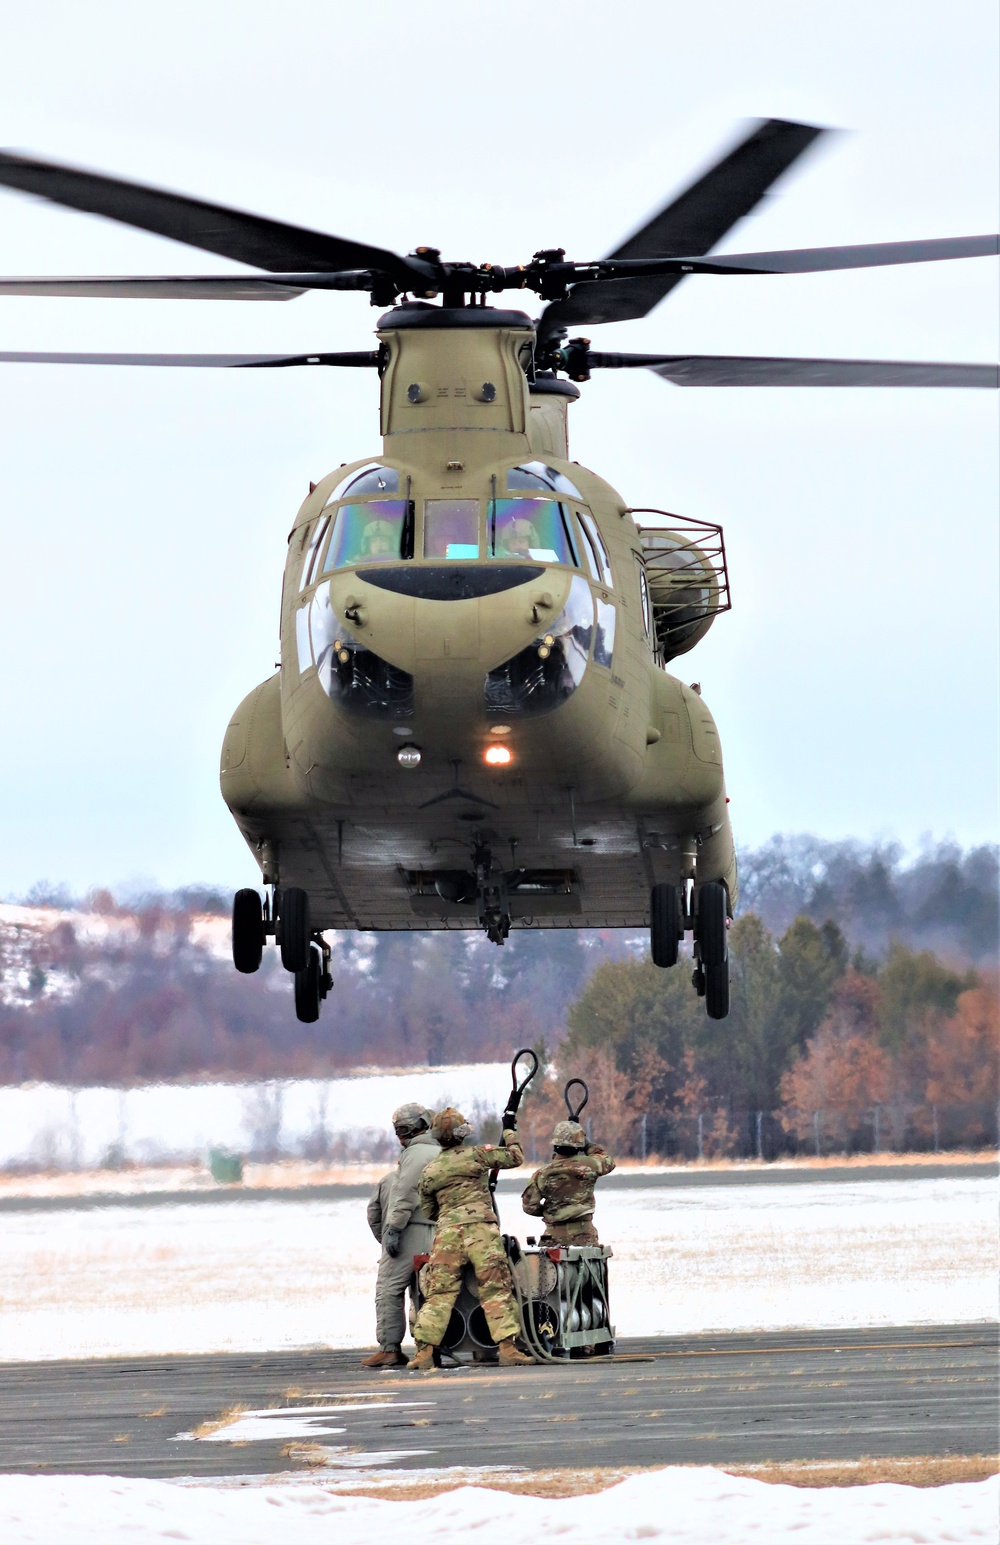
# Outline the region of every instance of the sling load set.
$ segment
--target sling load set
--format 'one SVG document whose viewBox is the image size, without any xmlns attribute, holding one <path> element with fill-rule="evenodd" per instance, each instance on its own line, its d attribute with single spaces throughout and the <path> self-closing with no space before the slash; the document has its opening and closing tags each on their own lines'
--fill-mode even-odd
<svg viewBox="0 0 1000 1545">
<path fill-rule="evenodd" d="M 377 375 L 382 447 L 312 483 L 290 529 L 280 608 L 281 665 L 237 706 L 222 743 L 221 791 L 259 869 L 259 886 L 239 890 L 233 908 L 233 963 L 252 974 L 272 939 L 292 976 L 297 1017 L 315 1022 L 332 987 L 328 930 L 479 929 L 500 946 L 513 928 L 649 928 L 652 962 L 669 969 L 690 934 L 693 987 L 713 1019 L 729 1014 L 728 924 L 737 901 L 737 871 L 719 737 L 701 692 L 668 672 L 731 604 L 722 528 L 660 510 L 638 509 L 568 454 L 567 411 L 595 370 L 641 369 L 684 387 L 998 387 L 997 365 L 607 352 L 570 330 L 644 317 L 682 282 L 868 268 L 997 255 L 997 235 L 732 254 L 712 250 L 824 133 L 813 125 L 770 119 L 754 124 L 732 149 L 604 258 L 578 262 L 549 246 L 518 266 L 446 260 L 430 245 L 406 255 L 91 171 L 0 152 L 0 185 L 254 266 L 233 274 L 0 278 L 3 296 L 285 302 L 309 292 L 365 292 L 380 309 L 376 349 L 298 354 L 0 352 L 0 363 L 258 369 L 338 367 Z M 487 297 L 512 289 L 545 302 L 539 317 L 487 306 Z"/>
<path fill-rule="evenodd" d="M 611 1322 L 608 1267 L 613 1251 L 605 1246 L 538 1247 L 529 1235 L 525 1249 L 513 1235 L 503 1237 L 522 1326 L 522 1343 L 537 1363 L 554 1363 L 596 1355 L 611 1355 L 615 1345 L 615 1329 Z M 492 1363 L 497 1353 L 480 1303 L 474 1270 L 467 1264 L 459 1294 L 440 1350 L 443 1357 L 454 1363 L 470 1357 L 473 1362 Z M 506 1110 L 515 1112 L 540 1065 L 533 1049 L 523 1047 L 512 1059 L 512 1089 Z M 573 1078 L 565 1085 L 564 1098 L 569 1120 L 577 1123 L 590 1098 L 585 1080 Z M 414 1308 L 418 1310 L 423 1300 L 420 1277 L 430 1257 L 414 1256 L 415 1280 Z M 498 1172 L 492 1171 L 489 1182 L 498 1224 L 500 1220 L 495 1195 Z M 520 1075 L 518 1065 L 528 1058 L 528 1072 Z"/>
</svg>

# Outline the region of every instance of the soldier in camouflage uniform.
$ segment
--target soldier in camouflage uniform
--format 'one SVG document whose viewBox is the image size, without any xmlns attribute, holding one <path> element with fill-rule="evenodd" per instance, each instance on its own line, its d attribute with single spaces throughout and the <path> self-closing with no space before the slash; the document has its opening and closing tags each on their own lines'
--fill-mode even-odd
<svg viewBox="0 0 1000 1545">
<path fill-rule="evenodd" d="M 489 1188 L 489 1171 L 521 1166 L 524 1156 L 510 1117 L 504 1128 L 504 1146 L 484 1145 L 462 1148 L 472 1129 L 460 1112 L 450 1107 L 435 1115 L 430 1130 L 444 1151 L 424 1169 L 417 1189 L 424 1214 L 438 1223 L 432 1253 L 425 1270 L 425 1299 L 413 1329 L 418 1352 L 408 1365 L 411 1370 L 426 1370 L 434 1367 L 434 1355 L 443 1340 L 461 1284 L 465 1264 L 470 1262 L 476 1274 L 480 1298 L 491 1336 L 498 1346 L 501 1367 L 531 1363 L 514 1343 L 522 1328 L 513 1294 L 512 1279 Z"/>
<path fill-rule="evenodd" d="M 589 1145 L 583 1128 L 576 1122 L 560 1121 L 553 1131 L 553 1159 L 535 1173 L 522 1195 L 522 1207 L 527 1214 L 544 1219 L 546 1229 L 539 1243 L 543 1246 L 583 1245 L 598 1246 L 600 1242 L 593 1221 L 595 1203 L 594 1190 L 597 1179 L 615 1170 L 615 1162 L 600 1145 Z"/>
</svg>

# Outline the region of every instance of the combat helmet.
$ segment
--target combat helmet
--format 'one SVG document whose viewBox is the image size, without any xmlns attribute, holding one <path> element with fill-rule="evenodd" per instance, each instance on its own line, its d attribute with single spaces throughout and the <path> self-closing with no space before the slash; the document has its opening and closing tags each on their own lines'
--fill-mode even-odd
<svg viewBox="0 0 1000 1545">
<path fill-rule="evenodd" d="M 456 1109 L 449 1106 L 435 1114 L 431 1123 L 431 1132 L 444 1147 L 458 1146 L 473 1130 L 466 1118 Z"/>
<path fill-rule="evenodd" d="M 392 1113 L 392 1124 L 397 1134 L 411 1136 L 422 1130 L 431 1127 L 432 1113 L 417 1102 L 406 1102 Z"/>
<path fill-rule="evenodd" d="M 574 1151 L 581 1151 L 587 1147 L 587 1139 L 584 1129 L 578 1122 L 564 1120 L 557 1123 L 553 1131 L 553 1146 L 558 1149 L 568 1148 Z"/>
</svg>

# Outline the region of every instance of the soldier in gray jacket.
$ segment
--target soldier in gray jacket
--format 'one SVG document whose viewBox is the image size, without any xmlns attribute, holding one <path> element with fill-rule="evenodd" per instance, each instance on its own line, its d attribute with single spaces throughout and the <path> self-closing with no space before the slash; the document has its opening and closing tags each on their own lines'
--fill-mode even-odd
<svg viewBox="0 0 1000 1545">
<path fill-rule="evenodd" d="M 418 1195 L 418 1185 L 425 1166 L 441 1152 L 440 1145 L 430 1132 L 431 1113 L 419 1104 L 407 1102 L 393 1113 L 393 1126 L 403 1149 L 395 1172 L 383 1178 L 368 1205 L 368 1222 L 382 1248 L 376 1287 L 376 1334 L 380 1349 L 361 1363 L 366 1368 L 404 1367 L 407 1360 L 401 1349 L 406 1327 L 404 1299 L 414 1277 L 413 1255 L 430 1253 L 435 1228 L 422 1209 Z"/>
</svg>

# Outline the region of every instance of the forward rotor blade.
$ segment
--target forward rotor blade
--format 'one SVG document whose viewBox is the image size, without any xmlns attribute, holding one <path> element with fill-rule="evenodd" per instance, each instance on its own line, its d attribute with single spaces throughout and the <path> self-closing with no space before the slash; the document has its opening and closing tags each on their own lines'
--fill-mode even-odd
<svg viewBox="0 0 1000 1545">
<path fill-rule="evenodd" d="M 49 278 L 0 278 L 0 298 L 7 296 L 98 298 L 246 300 L 259 301 L 283 301 L 293 299 L 305 292 L 305 287 L 295 287 L 277 280 L 249 275 L 201 276 L 148 276 Z"/>
<path fill-rule="evenodd" d="M 757 204 L 774 183 L 825 131 L 815 126 L 773 119 L 760 122 L 751 133 L 688 189 L 658 212 L 649 222 L 607 256 L 611 258 L 634 259 L 705 254 Z M 682 273 L 579 283 L 566 299 L 552 303 L 540 318 L 538 333 L 542 341 L 569 324 L 608 322 L 646 316 L 683 277 Z"/>
<path fill-rule="evenodd" d="M 378 363 L 378 351 L 320 353 L 307 355 L 213 354 L 95 353 L 73 352 L 20 352 L 0 352 L 0 363 L 29 364 L 70 364 L 220 368 L 275 368 L 305 366 L 336 366 L 354 368 L 375 368 Z"/>
<path fill-rule="evenodd" d="M 655 355 L 591 353 L 586 360 L 589 368 L 646 368 L 672 384 L 682 386 L 849 387 L 900 387 L 999 388 L 1000 369 L 997 365 L 903 361 L 846 360 L 838 359 L 687 355 Z"/>
<path fill-rule="evenodd" d="M 0 151 L 0 183 L 67 207 L 98 215 L 270 271 L 372 269 L 398 279 L 402 289 L 411 287 L 415 274 L 426 284 L 431 266 L 379 248 L 98 173 Z"/>
<path fill-rule="evenodd" d="M 969 237 L 949 238 L 742 254 L 728 254 L 691 260 L 691 271 L 696 273 L 781 274 L 808 273 L 969 258 L 1000 253 L 1000 235 L 985 235 Z"/>
</svg>

